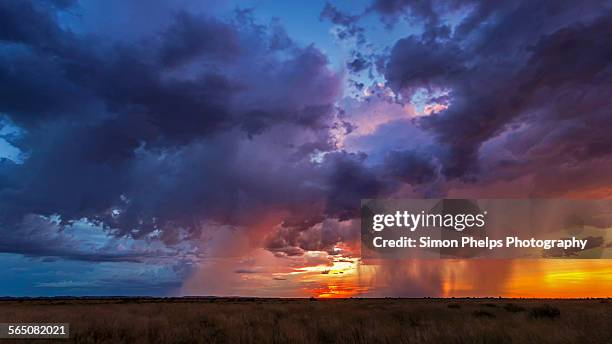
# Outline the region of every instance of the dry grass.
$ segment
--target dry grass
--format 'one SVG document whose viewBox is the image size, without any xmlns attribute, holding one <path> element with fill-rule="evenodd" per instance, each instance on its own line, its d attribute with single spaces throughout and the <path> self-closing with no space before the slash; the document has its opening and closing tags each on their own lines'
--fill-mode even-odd
<svg viewBox="0 0 612 344">
<path fill-rule="evenodd" d="M 339 300 L 225 299 L 128 299 L 124 300 L 94 300 L 0 301 L 0 322 L 70 322 L 71 342 L 80 343 L 364 343 L 610 343 L 612 336 L 612 303 L 605 300 L 579 300 L 413 299 L 351 299 Z M 556 314 L 555 309 L 559 311 L 559 316 L 549 316 L 540 314 Z M 37 339 L 35 343 L 43 343 L 47 340 Z"/>
</svg>

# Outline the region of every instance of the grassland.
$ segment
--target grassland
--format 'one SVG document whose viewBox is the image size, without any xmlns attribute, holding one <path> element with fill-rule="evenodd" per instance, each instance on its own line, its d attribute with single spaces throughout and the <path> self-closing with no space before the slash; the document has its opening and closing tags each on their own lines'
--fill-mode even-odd
<svg viewBox="0 0 612 344">
<path fill-rule="evenodd" d="M 244 299 L 222 298 L 218 299 L 168 299 L 10 300 L 0 301 L 0 322 L 70 322 L 71 337 L 69 342 L 82 343 L 496 343 L 612 343 L 612 300 L 604 299 L 575 300 L 489 299 L 351 299 L 329 300 L 287 299 Z M 35 339 L 35 343 L 50 342 L 44 339 Z M 28 341 L 4 340 L 13 343 Z"/>
</svg>

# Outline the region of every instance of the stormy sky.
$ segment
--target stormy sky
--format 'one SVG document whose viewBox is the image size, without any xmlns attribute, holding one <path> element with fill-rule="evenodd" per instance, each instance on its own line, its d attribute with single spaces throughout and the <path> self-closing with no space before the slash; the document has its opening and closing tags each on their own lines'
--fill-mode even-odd
<svg viewBox="0 0 612 344">
<path fill-rule="evenodd" d="M 612 197 L 612 4 L 608 1 L 357 1 L 353 2 L 209 1 L 182 1 L 0 0 L 0 269 L 5 271 L 0 295 L 213 295 L 309 296 L 344 291 L 351 295 L 434 296 L 447 294 L 448 271 L 460 273 L 490 288 L 470 290 L 479 295 L 509 292 L 503 286 L 512 268 L 511 263 L 406 263 L 400 267 L 360 267 L 358 208 L 362 198 L 476 197 L 503 198 L 526 197 L 608 198 Z M 341 277 L 332 285 L 326 282 L 333 274 Z"/>
</svg>

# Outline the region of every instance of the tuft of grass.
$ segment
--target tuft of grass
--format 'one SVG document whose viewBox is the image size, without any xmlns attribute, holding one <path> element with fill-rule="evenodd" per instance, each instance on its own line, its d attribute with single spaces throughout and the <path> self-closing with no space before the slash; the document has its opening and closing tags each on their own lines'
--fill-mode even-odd
<svg viewBox="0 0 612 344">
<path fill-rule="evenodd" d="M 462 307 L 459 304 L 455 303 L 450 303 L 452 304 L 448 304 L 447 307 L 451 309 L 459 309 Z"/>
<path fill-rule="evenodd" d="M 559 317 L 561 313 L 559 309 L 559 308 L 546 304 L 538 306 L 532 308 L 529 312 L 529 316 L 533 318 L 543 318 L 554 319 Z"/>
<path fill-rule="evenodd" d="M 522 312 L 526 310 L 525 308 L 515 304 L 511 303 L 508 303 L 503 306 L 503 308 L 507 311 L 513 313 L 515 313 Z"/>
</svg>

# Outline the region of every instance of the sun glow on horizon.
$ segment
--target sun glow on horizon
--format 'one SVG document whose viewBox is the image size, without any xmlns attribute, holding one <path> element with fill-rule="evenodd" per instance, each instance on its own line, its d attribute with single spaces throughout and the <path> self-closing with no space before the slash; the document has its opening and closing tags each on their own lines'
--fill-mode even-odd
<svg viewBox="0 0 612 344">
<path fill-rule="evenodd" d="M 521 260 L 498 262 L 485 262 L 486 268 L 480 269 L 474 261 L 458 261 L 437 262 L 440 274 L 439 285 L 431 285 L 431 294 L 420 296 L 441 297 L 498 297 L 521 298 L 563 298 L 612 297 L 612 268 L 607 260 L 547 260 L 543 261 Z M 303 269 L 301 273 L 316 273 L 316 275 L 310 274 L 304 280 L 317 286 L 305 289 L 306 296 L 322 298 L 372 297 L 403 296 L 392 294 L 389 290 L 397 290 L 398 285 L 384 285 L 377 282 L 375 276 L 381 273 L 382 265 L 364 265 L 358 259 L 351 268 L 341 268 L 342 264 L 332 267 L 314 267 Z M 404 282 L 413 280 L 415 285 L 422 284 L 428 275 L 413 269 L 409 276 L 405 276 Z M 485 276 L 496 272 L 496 266 L 505 266 L 498 275 Z M 398 270 L 398 275 L 407 271 Z M 427 264 L 427 261 L 415 264 Z"/>
</svg>

